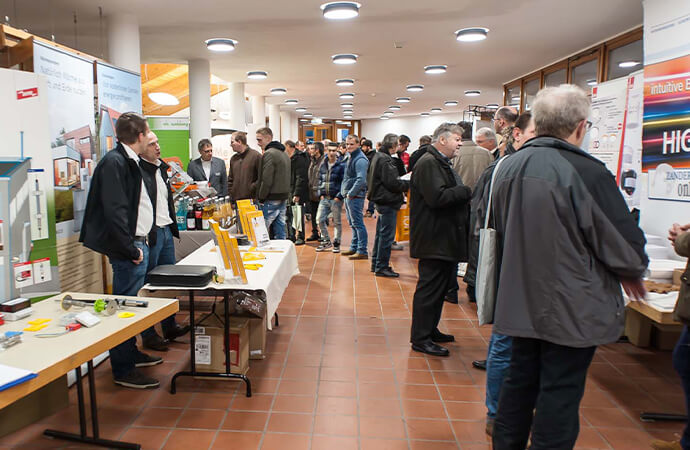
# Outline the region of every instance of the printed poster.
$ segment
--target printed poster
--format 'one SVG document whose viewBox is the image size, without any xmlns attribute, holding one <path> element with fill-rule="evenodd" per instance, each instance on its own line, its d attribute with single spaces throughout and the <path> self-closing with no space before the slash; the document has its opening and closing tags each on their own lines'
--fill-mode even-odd
<svg viewBox="0 0 690 450">
<path fill-rule="evenodd" d="M 617 177 L 618 172 L 627 96 L 627 78 L 621 78 L 602 83 L 592 88 L 592 101 L 590 115 L 592 126 L 589 132 L 590 138 L 588 152 L 605 164 L 608 169 Z"/>
<path fill-rule="evenodd" d="M 121 114 L 127 112 L 142 112 L 141 78 L 139 74 L 111 66 L 101 62 L 96 62 L 96 75 L 98 95 L 98 138 L 99 146 L 98 153 L 101 158 L 111 149 L 116 146 L 115 123 Z"/>
<path fill-rule="evenodd" d="M 630 75 L 627 79 L 627 103 L 624 121 L 624 133 L 622 138 L 620 155 L 617 174 L 617 183 L 629 207 L 638 207 L 640 203 L 640 196 L 641 188 L 638 184 L 642 166 L 642 135 L 644 80 L 643 70 Z"/>
</svg>

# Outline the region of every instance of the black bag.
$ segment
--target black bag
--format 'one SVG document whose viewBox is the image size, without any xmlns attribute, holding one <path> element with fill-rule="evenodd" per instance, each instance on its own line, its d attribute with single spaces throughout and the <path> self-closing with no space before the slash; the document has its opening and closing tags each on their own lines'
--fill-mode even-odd
<svg viewBox="0 0 690 450">
<path fill-rule="evenodd" d="M 209 284 L 213 278 L 216 270 L 215 266 L 173 265 L 159 265 L 147 273 L 148 281 L 151 285 L 158 286 L 191 287 L 203 287 Z"/>
</svg>

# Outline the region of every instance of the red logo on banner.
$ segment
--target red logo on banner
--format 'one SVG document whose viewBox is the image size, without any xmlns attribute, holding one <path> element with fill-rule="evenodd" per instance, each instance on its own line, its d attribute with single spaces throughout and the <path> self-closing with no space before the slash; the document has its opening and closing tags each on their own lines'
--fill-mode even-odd
<svg viewBox="0 0 690 450">
<path fill-rule="evenodd" d="M 37 88 L 32 88 L 20 90 L 17 91 L 17 99 L 19 100 L 38 96 L 38 88 L 36 87 Z"/>
</svg>

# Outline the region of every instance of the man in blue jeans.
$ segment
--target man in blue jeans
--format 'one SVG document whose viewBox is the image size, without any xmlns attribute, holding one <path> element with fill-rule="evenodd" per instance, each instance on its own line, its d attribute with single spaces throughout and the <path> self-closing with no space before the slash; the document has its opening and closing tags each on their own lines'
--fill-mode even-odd
<svg viewBox="0 0 690 450">
<path fill-rule="evenodd" d="M 350 134 L 346 139 L 346 150 L 349 156 L 340 193 L 345 199 L 346 214 L 353 234 L 349 250 L 341 253 L 344 257 L 348 255 L 350 260 L 368 260 L 367 242 L 368 236 L 363 220 L 364 199 L 367 188 L 367 182 L 366 178 L 369 162 L 362 150 L 358 146 L 358 137 Z"/>
<path fill-rule="evenodd" d="M 383 139 L 381 148 L 377 152 L 371 162 L 371 166 L 368 172 L 367 184 L 369 188 L 367 194 L 369 201 L 375 203 L 378 214 L 376 233 L 372 255 L 372 270 L 376 276 L 393 278 L 400 276 L 390 266 L 390 256 L 396 228 L 397 214 L 404 201 L 403 193 L 409 189 L 409 182 L 399 179 L 398 171 L 391 155 L 398 151 L 398 136 L 394 134 L 387 134 Z"/>
<path fill-rule="evenodd" d="M 326 158 L 320 167 L 319 172 L 319 191 L 320 201 L 317 216 L 317 220 L 319 225 L 322 238 L 322 243 L 317 247 L 316 252 L 322 252 L 331 249 L 333 253 L 339 253 L 341 236 L 342 232 L 341 219 L 342 204 L 343 202 L 340 190 L 343 178 L 345 164 L 338 160 L 337 144 L 329 144 Z M 334 238 L 332 243 L 328 231 L 328 218 L 331 213 L 333 217 L 334 231 Z"/>
<path fill-rule="evenodd" d="M 272 238 L 279 239 L 286 239 L 287 234 L 286 225 L 286 203 L 290 193 L 291 165 L 289 156 L 285 153 L 285 147 L 279 142 L 273 140 L 273 132 L 269 127 L 257 129 L 256 137 L 258 144 L 264 152 L 260 163 L 257 196 L 259 201 L 262 205 L 262 209 L 267 228 Z"/>
<path fill-rule="evenodd" d="M 135 296 L 144 284 L 147 271 L 149 254 L 148 237 L 154 224 L 153 206 L 143 180 L 139 155 L 145 151 L 148 143 L 149 128 L 146 119 L 138 113 L 129 112 L 121 115 L 116 124 L 117 146 L 106 154 L 96 167 L 91 183 L 81 231 L 80 240 L 86 247 L 108 256 L 113 269 L 113 295 Z M 162 358 L 141 353 L 136 346 L 136 339 L 133 337 L 110 350 L 111 366 L 115 383 L 122 386 L 141 389 L 159 387 L 159 381 L 144 374 L 137 369 L 162 363 Z"/>
</svg>

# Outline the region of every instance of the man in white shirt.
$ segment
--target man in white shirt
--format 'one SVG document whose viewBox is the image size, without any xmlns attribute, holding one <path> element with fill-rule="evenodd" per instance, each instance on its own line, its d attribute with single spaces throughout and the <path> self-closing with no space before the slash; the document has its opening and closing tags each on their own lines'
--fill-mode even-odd
<svg viewBox="0 0 690 450">
<path fill-rule="evenodd" d="M 213 157 L 213 145 L 209 139 L 201 139 L 198 144 L 198 149 L 200 157 L 189 162 L 187 173 L 196 181 L 207 181 L 209 186 L 214 188 L 219 196 L 225 197 L 228 193 L 227 174 L 225 163 L 222 159 Z"/>
</svg>

